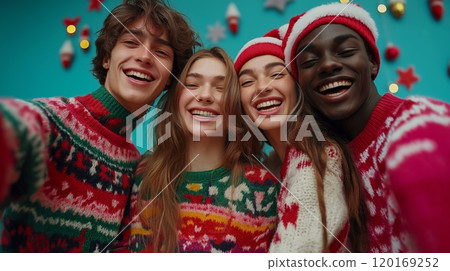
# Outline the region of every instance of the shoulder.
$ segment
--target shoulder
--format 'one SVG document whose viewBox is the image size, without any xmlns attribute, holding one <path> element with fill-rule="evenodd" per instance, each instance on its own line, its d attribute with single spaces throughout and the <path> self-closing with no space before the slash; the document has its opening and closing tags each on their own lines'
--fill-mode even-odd
<svg viewBox="0 0 450 271">
<path fill-rule="evenodd" d="M 408 98 L 404 99 L 403 103 L 398 107 L 394 115 L 398 119 L 406 121 L 410 118 L 418 115 L 425 116 L 433 115 L 436 116 L 450 116 L 450 104 L 442 101 L 424 97 L 418 96 L 409 96 Z"/>
<path fill-rule="evenodd" d="M 445 131 L 450 129 L 450 104 L 434 99 L 416 96 L 410 96 L 398 107 L 391 120 L 390 135 L 391 139 L 395 141 L 395 140 L 409 136 L 415 137 L 416 136 L 415 132 L 425 133 L 429 136 L 431 132 L 438 136 L 439 131 Z"/>
<path fill-rule="evenodd" d="M 437 100 L 415 96 L 411 96 L 404 100 L 403 104 L 400 106 L 392 117 L 385 140 L 386 144 L 381 148 L 382 152 L 388 160 L 388 168 L 392 169 L 402 164 L 407 166 L 406 162 L 410 163 L 412 158 L 418 159 L 423 163 L 431 164 L 433 160 L 441 163 L 447 159 L 450 146 L 448 139 L 450 136 L 450 104 Z"/>
</svg>

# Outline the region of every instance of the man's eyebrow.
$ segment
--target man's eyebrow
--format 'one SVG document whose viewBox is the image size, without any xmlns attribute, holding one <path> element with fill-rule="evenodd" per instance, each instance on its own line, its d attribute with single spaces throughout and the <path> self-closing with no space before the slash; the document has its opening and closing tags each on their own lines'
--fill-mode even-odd
<svg viewBox="0 0 450 271">
<path fill-rule="evenodd" d="M 296 54 L 296 55 L 304 51 L 310 51 L 314 49 L 315 47 L 316 46 L 312 43 L 308 43 L 308 44 L 302 46 L 297 49 Z"/>
<path fill-rule="evenodd" d="M 123 35 L 128 34 L 133 36 L 133 35 L 139 38 L 143 38 L 145 35 L 145 33 L 140 29 L 131 29 L 127 30 L 124 30 L 122 34 Z M 164 39 L 156 37 L 154 40 L 155 40 L 155 42 L 163 45 L 168 46 L 172 48 L 171 43 L 168 41 Z"/>
<path fill-rule="evenodd" d="M 155 40 L 156 42 L 165 46 L 169 46 L 168 47 L 172 48 L 172 46 L 170 42 L 164 39 L 160 38 L 155 38 Z"/>
<path fill-rule="evenodd" d="M 358 40 L 358 37 L 352 34 L 343 34 L 345 35 L 341 35 L 334 38 L 333 41 L 336 44 L 341 43 L 348 39 L 352 38 Z M 312 43 L 311 43 L 303 46 L 299 47 L 296 53 L 297 54 L 298 54 L 303 51 L 310 51 L 314 49 L 315 47 L 316 46 Z"/>
<path fill-rule="evenodd" d="M 121 34 L 124 35 L 128 34 L 133 36 L 142 37 L 144 36 L 144 34 L 142 30 L 140 29 L 124 29 Z"/>
<path fill-rule="evenodd" d="M 336 37 L 333 39 L 334 43 L 341 43 L 348 39 L 352 38 L 358 40 L 358 37 L 352 34 L 344 34 L 346 35 L 341 35 Z"/>
</svg>

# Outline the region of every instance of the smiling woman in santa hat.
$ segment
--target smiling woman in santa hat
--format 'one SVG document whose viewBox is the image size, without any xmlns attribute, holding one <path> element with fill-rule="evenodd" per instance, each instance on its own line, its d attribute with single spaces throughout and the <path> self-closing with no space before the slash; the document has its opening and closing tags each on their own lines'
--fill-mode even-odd
<svg viewBox="0 0 450 271">
<path fill-rule="evenodd" d="M 249 41 L 241 50 L 235 60 L 235 68 L 239 78 L 241 102 L 245 112 L 265 135 L 274 149 L 278 157 L 283 163 L 281 167 L 282 187 L 278 201 L 279 222 L 276 233 L 272 241 L 270 252 L 365 252 L 364 228 L 365 224 L 363 214 L 358 213 L 360 204 L 359 177 L 351 157 L 342 145 L 321 132 L 310 112 L 293 78 L 285 67 L 281 38 L 285 33 L 286 25 L 270 32 L 263 37 Z M 302 134 L 305 122 L 312 125 L 315 137 Z M 350 228 L 353 234 L 348 236 Z M 294 122 L 290 117 L 295 116 Z"/>
</svg>

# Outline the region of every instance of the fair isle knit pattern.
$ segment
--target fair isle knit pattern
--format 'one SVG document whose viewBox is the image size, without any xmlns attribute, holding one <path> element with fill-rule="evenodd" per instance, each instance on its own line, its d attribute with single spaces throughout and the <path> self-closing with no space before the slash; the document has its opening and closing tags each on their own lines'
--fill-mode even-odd
<svg viewBox="0 0 450 271">
<path fill-rule="evenodd" d="M 416 251 L 439 252 L 450 252 L 450 236 L 448 232 L 450 225 L 449 211 L 450 207 L 449 193 L 450 189 L 450 105 L 436 100 L 414 97 L 403 100 L 390 94 L 385 94 L 376 106 L 368 123 L 360 135 L 352 141 L 350 145 L 363 180 L 368 214 L 368 227 L 370 242 L 370 252 L 412 252 Z"/>
<path fill-rule="evenodd" d="M 140 154 L 134 146 L 126 141 L 125 119 L 130 114 L 102 87 L 96 91 L 83 97 L 37 99 L 26 101 L 7 99 L 0 100 L 0 132 L 5 138 L 7 149 L 0 150 L 2 157 L 9 157 L 14 160 L 13 167 L 1 175 L 1 183 L 8 192 L 2 221 L 1 250 L 7 252 L 88 252 L 101 251 L 118 234 L 133 182 L 135 169 L 140 159 Z"/>
<path fill-rule="evenodd" d="M 243 175 L 235 188 L 231 187 L 231 172 L 222 167 L 212 170 L 200 172 L 185 172 L 177 193 L 180 202 L 181 224 L 178 235 L 179 241 L 178 252 L 267 252 L 275 230 L 277 221 L 276 205 L 279 189 L 278 182 L 270 173 L 260 167 L 252 166 L 246 166 Z M 131 226 L 130 251 L 151 252 L 153 247 L 149 230 L 143 229 L 138 217 Z"/>
<path fill-rule="evenodd" d="M 278 215 L 279 221 L 275 235 L 270 248 L 270 252 L 295 253 L 316 252 L 322 252 L 323 228 L 320 214 L 315 173 L 311 159 L 302 151 L 291 146 L 286 149 L 285 157 L 281 171 L 282 185 L 278 202 Z M 333 146 L 327 146 L 327 170 L 324 176 L 324 196 L 326 208 L 328 241 L 329 245 L 328 250 L 332 252 L 347 252 L 347 239 L 349 226 L 348 219 L 348 214 L 342 179 L 341 156 Z"/>
</svg>

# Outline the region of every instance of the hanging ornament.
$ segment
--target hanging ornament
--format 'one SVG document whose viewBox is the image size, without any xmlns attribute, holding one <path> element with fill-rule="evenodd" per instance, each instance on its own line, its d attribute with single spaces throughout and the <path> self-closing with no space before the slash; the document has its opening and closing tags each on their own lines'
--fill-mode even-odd
<svg viewBox="0 0 450 271">
<path fill-rule="evenodd" d="M 95 10 L 100 11 L 100 5 L 102 1 L 103 3 L 103 0 L 90 0 L 90 5 L 89 3 L 88 10 L 90 11 Z"/>
<path fill-rule="evenodd" d="M 433 16 L 436 20 L 441 20 L 442 16 L 443 18 L 444 9 L 443 0 L 428 0 L 430 10 Z"/>
<path fill-rule="evenodd" d="M 238 30 L 240 15 L 240 14 L 235 4 L 234 3 L 230 3 L 228 6 L 226 13 L 226 17 L 230 31 L 234 34 L 236 34 Z"/>
<path fill-rule="evenodd" d="M 264 6 L 266 9 L 269 8 L 276 8 L 278 11 L 283 12 L 284 12 L 285 8 L 287 3 L 293 1 L 291 0 L 266 0 Z"/>
<path fill-rule="evenodd" d="M 89 26 L 86 25 L 82 28 L 79 42 L 80 40 L 79 44 L 81 48 L 86 52 L 90 45 L 89 38 L 90 29 Z"/>
<path fill-rule="evenodd" d="M 385 57 L 388 61 L 392 61 L 398 58 L 400 52 L 399 48 L 391 43 L 388 43 L 387 47 L 385 51 Z"/>
<path fill-rule="evenodd" d="M 207 26 L 208 29 L 207 38 L 212 41 L 211 42 L 215 44 L 220 40 L 225 38 L 225 29 L 227 29 L 218 22 L 216 22 L 216 24 L 212 26 Z"/>
<path fill-rule="evenodd" d="M 405 11 L 405 7 L 406 1 L 404 0 L 390 0 L 389 3 L 390 10 L 391 12 L 396 18 L 400 18 L 404 15 Z"/>
<path fill-rule="evenodd" d="M 63 22 L 66 27 L 66 32 L 70 35 L 74 35 L 76 33 L 76 29 L 77 25 L 81 19 L 80 16 L 77 17 L 73 19 L 69 18 L 65 18 L 64 17 Z"/>
<path fill-rule="evenodd" d="M 73 59 L 74 53 L 74 49 L 72 44 L 70 40 L 66 40 L 60 50 L 60 52 L 59 52 L 62 65 L 65 69 L 69 68 Z"/>
<path fill-rule="evenodd" d="M 403 70 L 399 68 L 397 70 L 398 75 L 399 73 L 399 77 L 397 81 L 397 84 L 401 84 L 405 85 L 407 89 L 411 89 L 413 84 L 414 83 L 418 81 L 419 81 L 420 78 L 416 75 L 414 74 L 414 70 L 413 66 L 410 66 L 407 70 Z"/>
</svg>

